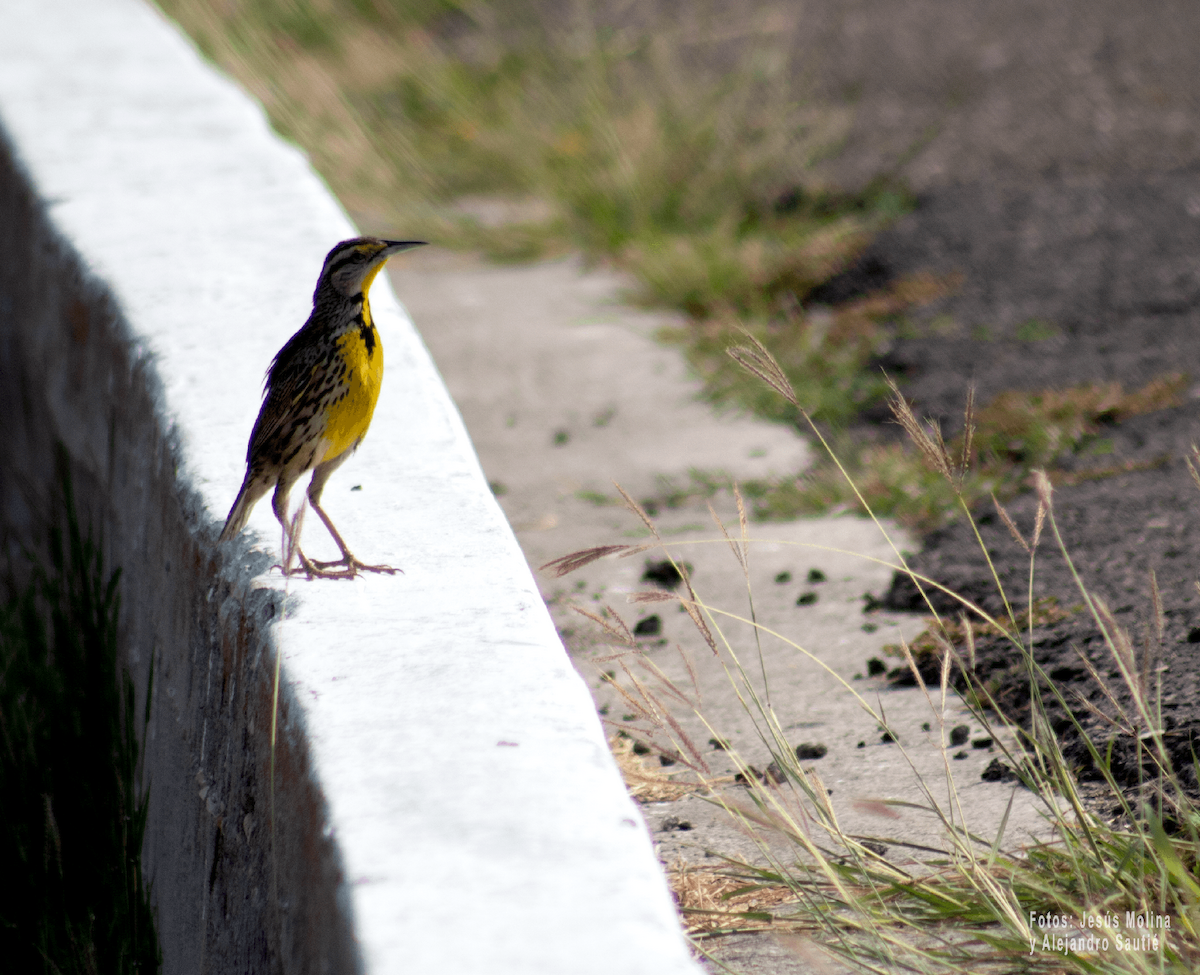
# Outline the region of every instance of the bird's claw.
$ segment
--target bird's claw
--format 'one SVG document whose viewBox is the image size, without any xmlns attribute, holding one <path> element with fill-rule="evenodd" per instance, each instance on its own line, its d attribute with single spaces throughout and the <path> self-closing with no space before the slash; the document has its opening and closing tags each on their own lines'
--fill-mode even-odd
<svg viewBox="0 0 1200 975">
<path fill-rule="evenodd" d="M 310 580 L 314 578 L 353 579 L 360 573 L 370 572 L 393 575 L 398 572 L 403 574 L 403 570 L 385 565 L 367 565 L 348 553 L 340 560 L 328 561 L 311 560 L 297 549 L 299 565 L 289 571 L 285 570 L 284 575 L 296 575 L 303 574 Z"/>
</svg>

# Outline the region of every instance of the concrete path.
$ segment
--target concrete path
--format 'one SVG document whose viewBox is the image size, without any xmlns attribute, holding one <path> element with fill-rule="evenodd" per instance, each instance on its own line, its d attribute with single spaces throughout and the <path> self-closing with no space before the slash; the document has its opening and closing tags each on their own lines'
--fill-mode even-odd
<svg viewBox="0 0 1200 975">
<path fill-rule="evenodd" d="M 620 304 L 621 278 L 608 271 L 583 271 L 573 259 L 526 267 L 495 267 L 429 248 L 392 270 L 392 278 L 458 404 L 487 474 L 533 568 L 583 547 L 645 541 L 649 534 L 638 518 L 614 501 L 616 480 L 639 500 L 664 496 L 664 484 L 686 485 L 692 471 L 722 471 L 740 480 L 802 468 L 809 449 L 790 429 L 745 418 L 719 417 L 697 398 L 699 383 L 688 377 L 678 352 L 653 342 L 653 331 L 674 320 Z M 940 828 L 934 816 L 910 812 L 898 819 L 880 818 L 866 799 L 925 800 L 898 745 L 881 743 L 878 725 L 837 678 L 845 679 L 884 713 L 938 801 L 946 802 L 949 764 L 973 830 L 993 835 L 1014 787 L 980 782 L 980 772 L 994 756 L 985 747 L 947 764 L 939 744 L 939 719 L 919 690 L 887 690 L 879 679 L 862 679 L 868 661 L 903 630 L 909 638 L 922 627 L 919 619 L 863 613 L 863 593 L 885 590 L 892 571 L 870 559 L 895 561 L 890 546 L 869 521 L 848 516 L 751 526 L 750 583 L 758 620 L 811 651 L 829 670 L 779 639 L 762 641 L 772 703 L 792 744 L 819 741 L 829 753 L 813 764 L 828 787 L 842 823 L 849 832 L 938 846 Z M 600 674 L 617 667 L 599 631 L 571 608 L 613 605 L 631 625 L 655 613 L 661 630 L 644 644 L 646 656 L 683 687 L 690 680 L 676 644 L 692 659 L 703 717 L 750 761 L 764 764 L 765 751 L 719 660 L 707 649 L 686 615 L 674 603 L 629 606 L 624 595 L 649 586 L 641 578 L 652 552 L 632 558 L 600 561 L 561 580 L 539 571 L 538 583 L 576 664 L 610 723 L 621 726 L 627 709 Z M 697 592 L 709 604 L 745 615 L 748 580 L 714 527 L 704 500 L 659 507 L 659 529 L 681 559 L 691 563 Z M 716 865 L 718 853 L 756 857 L 759 849 L 718 808 L 693 797 L 642 806 L 663 864 Z M 740 972 L 787 973 L 819 970 L 766 935 L 721 940 L 711 949 Z M 683 706 L 676 715 L 719 774 L 734 771 L 728 756 L 705 745 L 713 733 Z M 1040 824 L 1024 790 L 1019 790 L 1006 839 L 1014 844 Z M 749 670 L 761 669 L 750 628 L 731 622 L 725 634 Z M 943 717 L 945 728 L 968 723 L 977 739 L 981 730 L 955 699 Z M 730 491 L 711 499 L 721 518 L 735 528 L 738 520 Z M 663 829 L 672 816 L 692 824 L 689 830 Z M 892 537 L 900 547 L 914 544 L 892 525 Z M 796 605 L 803 593 L 815 593 L 816 603 Z M 818 570 L 826 581 L 808 583 L 810 570 Z"/>
</svg>

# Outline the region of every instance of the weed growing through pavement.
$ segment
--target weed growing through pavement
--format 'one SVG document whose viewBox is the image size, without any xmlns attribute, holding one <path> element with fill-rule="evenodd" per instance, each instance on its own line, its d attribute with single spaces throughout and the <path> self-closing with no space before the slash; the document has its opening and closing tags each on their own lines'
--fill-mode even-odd
<svg viewBox="0 0 1200 975">
<path fill-rule="evenodd" d="M 751 539 L 740 494 L 738 528 L 731 532 L 718 520 L 719 544 L 727 545 L 746 573 L 750 610 L 744 614 L 708 604 L 697 592 L 674 544 L 659 534 L 651 517 L 627 495 L 624 500 L 653 536 L 645 546 L 604 546 L 566 556 L 545 567 L 562 575 L 603 557 L 626 557 L 655 548 L 676 567 L 683 583 L 678 593 L 656 590 L 631 594 L 632 603 L 676 601 L 687 613 L 708 650 L 719 658 L 771 762 L 761 770 L 729 751 L 747 788 L 741 801 L 714 780 L 702 751 L 675 716 L 680 708 L 703 720 L 702 704 L 647 656 L 616 612 L 585 613 L 606 631 L 624 679 L 611 681 L 628 709 L 653 732 L 642 748 L 692 772 L 691 779 L 757 841 L 758 858 L 728 858 L 724 870 L 698 870 L 679 863 L 671 872 L 686 922 L 701 950 L 706 937 L 759 928 L 810 939 L 861 970 L 933 972 L 1192 972 L 1200 962 L 1200 810 L 1193 790 L 1197 769 L 1177 766 L 1164 743 L 1155 643 L 1149 639 L 1140 653 L 1103 601 L 1088 590 L 1058 532 L 1051 480 L 1040 470 L 1033 475 L 1038 501 L 1035 523 L 1021 529 L 998 504 L 1001 516 L 1030 557 L 1025 598 L 1004 591 L 993 571 L 1005 611 L 995 616 L 908 568 L 898 550 L 895 566 L 926 593 L 936 589 L 960 602 L 955 618 L 930 609 L 930 627 L 920 639 L 921 663 L 903 639 L 899 648 L 936 721 L 945 782 L 926 781 L 898 736 L 895 741 L 943 835 L 944 851 L 922 850 L 890 838 L 885 845 L 908 854 L 886 856 L 875 842 L 844 831 L 818 773 L 802 766 L 773 706 L 761 649 L 736 647 L 728 635 L 734 622 L 753 626 L 756 640 L 779 640 L 819 668 L 827 665 L 791 637 L 756 623 L 747 569 Z M 1137 792 L 1124 791 L 1112 775 L 1112 753 L 1089 738 L 1073 706 L 1038 665 L 1030 649 L 1035 622 L 1056 608 L 1036 598 L 1037 559 L 1047 540 L 1067 560 L 1084 608 L 1097 626 L 1121 680 L 1119 691 L 1103 683 L 1106 705 L 1090 710 L 1104 718 L 1109 734 L 1131 742 L 1145 779 Z M 953 777 L 944 715 L 954 680 L 967 687 L 966 701 L 1004 756 L 1003 769 L 1030 791 L 1046 822 L 1048 839 L 1015 848 L 1005 834 L 1013 799 L 994 836 L 975 833 Z M 1010 722 L 974 675 L 974 639 L 985 632 L 1005 639 L 1028 670 L 1031 719 L 1025 728 Z M 892 406 L 898 422 L 970 517 L 964 486 L 969 480 L 974 410 L 968 405 L 961 444 L 947 444 L 894 392 Z M 1083 742 L 1121 813 L 1113 822 L 1102 819 L 1085 800 L 1046 711 L 1051 698 L 1068 717 L 1071 732 Z M 731 351 L 737 361 L 802 411 L 783 370 L 760 342 Z M 886 735 L 890 730 L 886 715 L 841 681 Z M 1162 639 L 1162 606 L 1151 578 L 1151 616 Z M 851 479 L 847 489 L 871 513 Z M 664 777 L 645 761 L 640 774 Z"/>
</svg>

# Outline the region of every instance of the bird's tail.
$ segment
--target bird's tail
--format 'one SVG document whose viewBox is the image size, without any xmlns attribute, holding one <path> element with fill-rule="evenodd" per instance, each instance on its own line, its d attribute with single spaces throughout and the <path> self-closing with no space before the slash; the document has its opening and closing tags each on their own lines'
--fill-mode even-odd
<svg viewBox="0 0 1200 975">
<path fill-rule="evenodd" d="M 219 541 L 224 542 L 236 537 L 244 527 L 255 504 L 267 491 L 270 485 L 261 481 L 254 481 L 248 473 L 228 516 Z"/>
</svg>

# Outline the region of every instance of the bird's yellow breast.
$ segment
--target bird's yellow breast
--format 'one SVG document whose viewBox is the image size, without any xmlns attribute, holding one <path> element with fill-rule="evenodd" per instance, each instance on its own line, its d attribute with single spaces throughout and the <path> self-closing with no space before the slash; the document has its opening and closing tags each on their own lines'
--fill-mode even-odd
<svg viewBox="0 0 1200 975">
<path fill-rule="evenodd" d="M 336 340 L 340 355 L 346 367 L 345 392 L 328 408 L 325 438 L 329 445 L 321 461 L 329 460 L 355 447 L 365 435 L 370 424 L 378 397 L 383 377 L 383 348 L 364 301 L 363 312 L 363 324 L 350 329 Z"/>
</svg>

